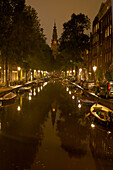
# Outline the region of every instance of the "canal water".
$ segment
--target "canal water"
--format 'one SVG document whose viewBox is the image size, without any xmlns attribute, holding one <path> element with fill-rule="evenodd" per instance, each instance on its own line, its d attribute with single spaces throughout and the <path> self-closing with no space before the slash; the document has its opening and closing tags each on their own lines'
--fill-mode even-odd
<svg viewBox="0 0 113 170">
<path fill-rule="evenodd" d="M 30 91 L 22 94 L 18 94 L 17 98 L 15 102 L 4 106 L 0 108 L 0 170 L 65 170 L 111 170 L 113 167 L 113 143 L 112 132 L 100 125 L 96 124 L 95 127 L 92 127 L 89 117 L 87 115 L 91 107 L 80 102 L 80 97 L 85 98 L 82 93 L 77 93 L 74 98 L 69 90 L 59 82 L 49 82 L 48 84 L 46 83 L 39 87 L 32 87 Z"/>
</svg>

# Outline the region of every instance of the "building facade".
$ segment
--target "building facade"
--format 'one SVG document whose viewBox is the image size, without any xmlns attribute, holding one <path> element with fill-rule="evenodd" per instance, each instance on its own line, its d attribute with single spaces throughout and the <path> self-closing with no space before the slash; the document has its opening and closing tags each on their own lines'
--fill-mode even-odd
<svg viewBox="0 0 113 170">
<path fill-rule="evenodd" d="M 106 0 L 106 2 L 101 4 L 101 5 L 100 9 L 93 22 L 92 28 L 91 45 L 91 50 L 90 54 L 91 60 L 91 67 L 93 68 L 94 64 L 97 68 L 97 71 L 100 71 L 103 79 L 105 79 L 105 74 L 109 67 L 113 62 L 113 55 L 112 48 L 113 50 L 112 43 L 112 9 L 111 0 Z M 91 71 L 91 68 L 90 69 Z"/>
</svg>

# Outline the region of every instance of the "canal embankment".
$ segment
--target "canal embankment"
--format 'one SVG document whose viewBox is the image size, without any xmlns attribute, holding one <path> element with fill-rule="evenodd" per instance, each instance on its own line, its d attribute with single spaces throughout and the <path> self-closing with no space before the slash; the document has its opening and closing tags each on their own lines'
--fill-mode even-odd
<svg viewBox="0 0 113 170">
<path fill-rule="evenodd" d="M 113 109 L 113 101 L 109 100 L 110 99 L 105 99 L 98 96 L 93 92 L 86 90 L 80 86 L 75 83 L 73 83 L 74 85 L 82 90 L 83 90 L 84 94 L 88 99 L 89 97 L 91 101 L 92 100 L 96 101 L 101 104 L 111 109 L 112 111 Z"/>
<path fill-rule="evenodd" d="M 19 88 L 31 85 L 35 82 L 34 81 L 31 81 L 27 82 L 25 84 L 21 85 L 11 86 L 7 87 L 5 86 L 0 88 L 0 97 L 1 97 L 5 94 L 9 93 L 10 92 L 16 92 Z"/>
</svg>

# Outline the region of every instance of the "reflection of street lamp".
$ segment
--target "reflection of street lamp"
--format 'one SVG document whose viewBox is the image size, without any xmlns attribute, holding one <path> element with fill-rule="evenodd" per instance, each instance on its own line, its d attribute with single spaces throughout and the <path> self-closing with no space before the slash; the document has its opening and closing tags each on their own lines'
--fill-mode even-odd
<svg viewBox="0 0 113 170">
<path fill-rule="evenodd" d="M 97 66 L 93 66 L 93 68 L 95 79 L 95 85 L 96 83 L 96 74 Z"/>
<path fill-rule="evenodd" d="M 18 79 L 20 82 L 20 73 L 21 67 L 17 67 L 18 73 Z"/>
</svg>

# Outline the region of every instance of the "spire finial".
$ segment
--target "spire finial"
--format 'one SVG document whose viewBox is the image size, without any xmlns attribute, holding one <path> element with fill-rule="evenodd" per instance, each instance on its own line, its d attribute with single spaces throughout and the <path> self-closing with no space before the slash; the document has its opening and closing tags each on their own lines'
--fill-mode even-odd
<svg viewBox="0 0 113 170">
<path fill-rule="evenodd" d="M 54 25 L 56 28 L 56 19 L 54 19 Z"/>
</svg>

